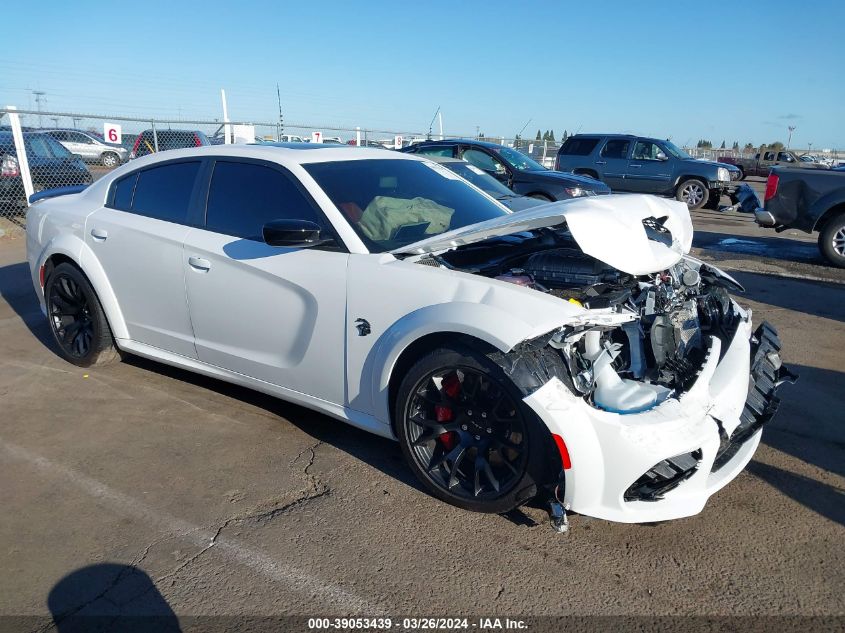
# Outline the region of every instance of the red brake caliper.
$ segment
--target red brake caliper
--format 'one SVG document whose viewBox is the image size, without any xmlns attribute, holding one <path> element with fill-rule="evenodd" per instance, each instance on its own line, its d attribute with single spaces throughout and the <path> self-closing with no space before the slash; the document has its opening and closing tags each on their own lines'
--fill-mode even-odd
<svg viewBox="0 0 845 633">
<path fill-rule="evenodd" d="M 457 373 L 452 373 L 445 377 L 442 382 L 441 388 L 451 400 L 456 400 L 461 390 L 461 383 Z M 459 437 L 455 431 L 447 431 L 439 436 L 438 439 L 446 450 L 450 450 L 457 444 Z M 451 407 L 442 405 L 435 405 L 435 412 L 437 421 L 442 423 L 451 421 L 454 415 Z"/>
</svg>

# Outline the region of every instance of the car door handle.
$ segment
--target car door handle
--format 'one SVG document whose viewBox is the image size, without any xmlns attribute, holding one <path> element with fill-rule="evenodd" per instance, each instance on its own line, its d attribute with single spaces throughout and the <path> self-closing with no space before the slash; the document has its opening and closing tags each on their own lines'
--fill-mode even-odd
<svg viewBox="0 0 845 633">
<path fill-rule="evenodd" d="M 202 272 L 207 272 L 211 269 L 211 264 L 209 260 L 194 256 L 190 256 L 188 260 L 189 265 L 196 270 Z"/>
<path fill-rule="evenodd" d="M 108 236 L 108 232 L 106 230 L 93 228 L 90 233 L 95 241 L 102 242 L 106 240 Z"/>
<path fill-rule="evenodd" d="M 640 168 L 643 166 L 640 164 L 633 164 L 629 166 L 632 168 Z"/>
<path fill-rule="evenodd" d="M 606 165 L 606 161 L 596 161 L 595 164 L 598 165 Z"/>
</svg>

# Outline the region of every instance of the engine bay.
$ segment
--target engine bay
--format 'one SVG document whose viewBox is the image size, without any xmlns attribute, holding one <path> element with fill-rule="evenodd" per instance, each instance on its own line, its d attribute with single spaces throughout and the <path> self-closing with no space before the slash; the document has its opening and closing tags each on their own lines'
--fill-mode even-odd
<svg viewBox="0 0 845 633">
<path fill-rule="evenodd" d="M 441 255 L 428 262 L 514 284 L 548 294 L 586 309 L 628 315 L 633 318 L 619 326 L 594 325 L 568 327 L 550 337 L 548 344 L 559 351 L 566 364 L 572 388 L 599 408 L 619 413 L 635 413 L 654 406 L 669 396 L 690 389 L 707 354 L 711 335 L 721 339 L 725 351 L 733 336 L 739 316 L 726 289 L 741 288 L 702 262 L 686 257 L 667 270 L 647 275 L 636 276 L 622 272 L 584 253 L 564 230 L 545 229 L 461 247 Z"/>
</svg>

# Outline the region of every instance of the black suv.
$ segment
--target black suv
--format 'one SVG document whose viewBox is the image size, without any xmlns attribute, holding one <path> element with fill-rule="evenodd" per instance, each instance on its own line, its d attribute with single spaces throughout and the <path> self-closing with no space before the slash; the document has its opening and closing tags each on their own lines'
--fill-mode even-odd
<svg viewBox="0 0 845 633">
<path fill-rule="evenodd" d="M 578 134 L 567 139 L 558 151 L 555 165 L 556 169 L 585 175 L 602 180 L 614 191 L 622 191 L 675 196 L 679 200 L 687 203 L 689 208 L 696 209 L 706 206 L 717 208 L 720 196 L 734 194 L 736 188 L 732 181 L 739 180 L 740 171 L 732 166 L 716 162 L 695 159 L 669 141 L 659 139 L 617 134 Z"/>
<path fill-rule="evenodd" d="M 483 141 L 458 139 L 441 141 L 423 141 L 399 151 L 423 155 L 459 158 L 481 169 L 506 185 L 517 194 L 547 201 L 552 201 L 584 196 L 609 194 L 611 188 L 593 178 L 549 170 L 519 151 L 511 148 Z"/>
</svg>

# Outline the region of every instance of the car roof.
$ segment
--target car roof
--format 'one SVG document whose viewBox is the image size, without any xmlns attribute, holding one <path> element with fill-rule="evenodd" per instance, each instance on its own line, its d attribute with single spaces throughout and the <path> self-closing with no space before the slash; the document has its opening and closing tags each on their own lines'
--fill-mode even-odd
<svg viewBox="0 0 845 633">
<path fill-rule="evenodd" d="M 666 142 L 667 139 L 662 139 L 654 137 L 649 137 L 638 135 L 614 133 L 578 133 L 567 138 L 606 138 L 635 139 L 639 139 L 649 141 Z"/>
<path fill-rule="evenodd" d="M 415 143 L 409 147 L 414 147 L 420 145 L 453 145 L 459 143 L 471 144 L 481 146 L 493 148 L 499 148 L 503 146 L 499 144 L 491 142 L 472 139 L 457 138 L 455 139 L 433 140 L 426 140 Z"/>
</svg>

